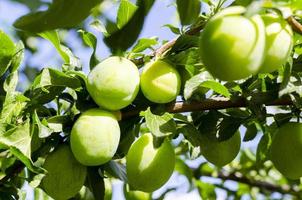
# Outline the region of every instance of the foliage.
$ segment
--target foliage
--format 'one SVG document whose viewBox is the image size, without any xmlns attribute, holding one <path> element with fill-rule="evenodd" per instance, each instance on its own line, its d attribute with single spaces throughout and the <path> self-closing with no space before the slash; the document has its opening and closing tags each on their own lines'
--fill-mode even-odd
<svg viewBox="0 0 302 200">
<path fill-rule="evenodd" d="M 218 0 L 178 0 L 172 1 L 179 18 L 179 27 L 172 24 L 165 25 L 178 37 L 168 42 L 160 38 L 139 38 L 148 15 L 157 1 L 153 0 L 122 1 L 96 0 L 54 0 L 49 4 L 39 0 L 14 0 L 14 2 L 25 6 L 31 10 L 29 14 L 19 18 L 14 24 L 17 29 L 10 37 L 0 30 L 0 194 L 0 199 L 25 199 L 24 185 L 29 184 L 35 199 L 49 199 L 48 195 L 42 191 L 40 184 L 47 173 L 43 166 L 46 157 L 63 144 L 69 145 L 72 127 L 81 114 L 89 109 L 98 107 L 87 90 L 87 74 L 83 73 L 82 62 L 77 56 L 63 34 L 69 31 L 77 34 L 77 40 L 92 50 L 88 64 L 92 70 L 100 61 L 97 55 L 98 36 L 89 31 L 92 26 L 102 36 L 103 40 L 114 56 L 120 56 L 131 60 L 139 69 L 151 60 L 160 59 L 174 66 L 182 79 L 180 94 L 172 102 L 165 104 L 150 102 L 140 91 L 132 103 L 121 110 L 123 119 L 119 122 L 121 136 L 117 151 L 110 161 L 101 165 L 88 167 L 85 185 L 73 199 L 104 199 L 109 196 L 106 182 L 118 179 L 127 184 L 126 155 L 131 145 L 140 134 L 152 132 L 154 147 L 160 147 L 166 140 L 171 140 L 176 154 L 175 174 L 185 177 L 189 186 L 187 192 L 196 191 L 204 199 L 215 199 L 222 190 L 229 198 L 240 199 L 244 197 L 251 199 L 268 198 L 283 198 L 302 199 L 301 180 L 291 180 L 282 175 L 274 166 L 270 159 L 270 149 L 275 131 L 286 122 L 293 121 L 300 122 L 302 102 L 301 74 L 302 58 L 301 13 L 302 5 L 300 0 L 267 0 L 263 1 L 241 0 L 232 1 Z M 200 57 L 199 38 L 200 34 L 210 19 L 225 7 L 231 5 L 240 5 L 246 7 L 245 17 L 268 12 L 279 15 L 289 22 L 295 32 L 293 36 L 294 45 L 290 56 L 280 68 L 270 73 L 255 74 L 236 81 L 221 81 L 208 73 Z M 208 163 L 202 155 L 200 145 L 206 137 L 216 142 L 227 141 L 240 129 L 243 140 L 240 153 L 235 160 L 223 168 Z M 31 67 L 27 61 L 39 49 L 31 44 L 32 38 L 39 38 L 52 44 L 62 59 L 62 66 L 45 67 L 40 70 Z M 108 18 L 105 4 L 113 4 L 116 8 L 116 21 Z M 162 199 L 178 187 L 169 187 L 155 198 Z M 257 144 L 257 149 L 251 149 L 245 146 L 250 140 Z M 48 5 L 48 9 L 43 12 L 38 9 Z M 228 180 L 233 181 L 236 189 L 228 184 Z M 209 181 L 204 177 L 211 177 L 216 181 Z M 30 82 L 27 86 L 24 77 Z M 30 55 L 25 60 L 23 55 Z"/>
</svg>

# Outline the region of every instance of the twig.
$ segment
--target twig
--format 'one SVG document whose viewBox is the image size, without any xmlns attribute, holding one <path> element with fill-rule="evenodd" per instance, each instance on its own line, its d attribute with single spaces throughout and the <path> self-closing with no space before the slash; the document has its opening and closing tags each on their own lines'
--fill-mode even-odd
<svg viewBox="0 0 302 200">
<path fill-rule="evenodd" d="M 302 25 L 293 17 L 295 16 L 291 16 L 287 18 L 287 22 L 290 24 L 294 31 L 295 31 L 300 34 L 302 34 Z"/>
<path fill-rule="evenodd" d="M 234 101 L 224 98 L 220 97 L 218 98 L 207 99 L 199 102 L 177 102 L 169 104 L 166 105 L 166 111 L 172 113 L 180 113 L 196 111 L 213 110 L 219 110 L 223 109 L 232 108 L 244 107 L 248 106 L 248 101 L 243 98 L 240 98 Z M 262 102 L 267 106 L 273 106 L 292 105 L 292 101 L 288 98 L 282 98 L 271 102 Z M 138 115 L 139 113 L 147 108 L 147 107 L 148 106 L 144 107 L 125 112 L 122 113 L 122 118 L 125 119 L 133 117 Z"/>
<path fill-rule="evenodd" d="M 276 185 L 268 182 L 255 180 L 249 178 L 240 173 L 236 172 L 233 173 L 219 172 L 217 176 L 214 176 L 213 174 L 205 172 L 200 172 L 200 170 L 197 169 L 193 170 L 195 179 L 199 179 L 202 177 L 208 177 L 217 178 L 225 181 L 228 180 L 246 184 L 252 187 L 256 187 L 262 190 L 273 192 L 277 192 L 281 194 L 289 194 L 300 197 L 301 195 L 301 191 L 288 185 Z"/>
</svg>

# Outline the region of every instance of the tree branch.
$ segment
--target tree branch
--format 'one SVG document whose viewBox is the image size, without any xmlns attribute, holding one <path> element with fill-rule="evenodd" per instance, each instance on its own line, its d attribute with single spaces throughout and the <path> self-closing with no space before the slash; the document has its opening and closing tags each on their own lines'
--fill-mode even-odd
<svg viewBox="0 0 302 200">
<path fill-rule="evenodd" d="M 287 22 L 290 24 L 294 31 L 295 31 L 300 34 L 302 34 L 302 25 L 293 17 L 295 16 L 291 16 L 287 18 Z"/>
<path fill-rule="evenodd" d="M 208 99 L 198 102 L 197 101 L 193 102 L 177 102 L 171 103 L 166 105 L 166 111 L 172 113 L 180 113 L 197 111 L 212 110 L 219 110 L 223 109 L 232 108 L 244 107 L 248 106 L 248 102 L 247 100 L 243 98 L 239 98 L 236 100 L 230 100 L 226 98 L 220 97 L 215 97 L 217 98 Z M 291 105 L 293 104 L 290 98 L 281 98 L 271 102 L 263 102 L 264 105 L 269 106 L 278 106 Z M 149 106 L 145 106 L 137 109 L 135 109 L 128 111 L 122 113 L 122 118 L 125 119 L 133 117 L 139 115 L 139 113 L 147 108 Z"/>
<path fill-rule="evenodd" d="M 225 181 L 229 180 L 241 183 L 248 185 L 252 187 L 256 187 L 262 190 L 273 192 L 277 192 L 281 194 L 289 194 L 300 197 L 301 195 L 301 191 L 288 185 L 277 185 L 267 182 L 255 180 L 250 179 L 243 175 L 243 174 L 236 172 L 233 173 L 219 172 L 217 176 L 215 176 L 210 173 L 204 172 L 200 172 L 200 170 L 199 169 L 195 169 L 194 171 L 193 169 L 195 179 L 199 179 L 202 177 L 208 177 L 217 178 L 222 180 Z"/>
</svg>

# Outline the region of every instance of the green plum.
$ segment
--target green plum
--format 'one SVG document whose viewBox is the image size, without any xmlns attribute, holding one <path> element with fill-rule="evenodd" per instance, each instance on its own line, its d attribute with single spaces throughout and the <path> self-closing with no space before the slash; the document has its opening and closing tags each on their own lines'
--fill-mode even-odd
<svg viewBox="0 0 302 200">
<path fill-rule="evenodd" d="M 209 72 L 215 77 L 221 80 L 230 81 L 238 80 L 246 78 L 249 76 L 258 72 L 264 58 L 265 46 L 265 27 L 262 19 L 258 14 L 251 17 L 246 17 L 242 15 L 245 11 L 245 8 L 241 7 L 230 7 L 225 9 L 210 19 L 201 34 L 200 43 L 200 52 L 202 61 Z"/>
<path fill-rule="evenodd" d="M 158 189 L 166 183 L 172 174 L 174 170 L 175 162 L 175 156 L 174 149 L 170 142 L 167 139 L 159 148 L 155 148 L 153 144 L 153 136 L 149 133 L 143 135 L 131 145 L 131 146 L 126 157 L 126 168 L 128 180 L 129 185 L 135 190 L 139 190 L 145 192 L 152 192 Z"/>
<path fill-rule="evenodd" d="M 293 179 L 299 179 L 302 175 L 302 159 L 301 155 L 302 149 L 302 124 L 295 122 L 288 122 L 277 129 L 274 135 L 271 146 L 270 153 L 270 158 L 274 165 L 282 174 L 288 178 Z"/>
<path fill-rule="evenodd" d="M 161 60 L 157 60 L 150 62 L 145 66 L 141 75 L 141 88 L 144 95 L 147 99 L 155 103 L 167 103 L 175 100 L 180 91 L 181 83 L 181 79 L 179 74 L 177 70 L 173 66 L 166 62 Z"/>
<path fill-rule="evenodd" d="M 276 70 L 284 64 L 287 60 L 292 50 L 293 46 L 293 33 L 291 28 L 289 24 L 285 20 L 278 16 L 273 14 L 267 14 L 262 16 L 265 25 L 266 35 L 266 49 L 265 58 L 261 66 L 260 71 L 262 73 L 268 73 Z"/>
<path fill-rule="evenodd" d="M 140 80 L 139 73 L 138 69 L 134 63 L 125 58 L 114 56 L 106 59 L 100 63 L 90 72 L 88 76 L 87 87 L 89 93 L 95 102 L 102 108 L 109 110 L 118 110 L 130 105 L 135 98 L 139 90 L 139 84 Z"/>
<path fill-rule="evenodd" d="M 126 184 L 124 184 L 123 191 L 124 191 L 124 195 L 126 200 L 151 200 L 151 193 L 148 193 L 136 190 L 130 190 L 128 185 Z"/>
<path fill-rule="evenodd" d="M 240 133 L 236 132 L 230 139 L 223 141 L 219 141 L 215 138 L 211 138 L 205 134 L 201 134 L 202 139 L 201 140 L 200 144 L 201 154 L 204 156 L 206 160 L 215 165 L 215 166 L 222 167 L 234 160 L 240 151 L 241 141 Z"/>
<path fill-rule="evenodd" d="M 82 114 L 75 123 L 72 128 L 70 140 L 72 152 L 77 160 L 84 165 L 89 166 L 95 166 L 103 164 L 111 160 L 115 153 L 117 149 L 119 143 L 120 137 L 120 130 L 116 115 L 114 113 L 96 108 L 87 111 Z"/>
<path fill-rule="evenodd" d="M 43 166 L 43 168 L 47 170 L 47 174 L 42 180 L 41 185 L 43 189 L 48 195 L 57 200 L 65 200 L 75 196 L 80 190 L 84 184 L 86 177 L 87 170 L 85 166 L 81 165 L 74 157 L 71 151 L 69 146 L 63 145 L 58 147 L 55 151 L 48 155 Z"/>
</svg>

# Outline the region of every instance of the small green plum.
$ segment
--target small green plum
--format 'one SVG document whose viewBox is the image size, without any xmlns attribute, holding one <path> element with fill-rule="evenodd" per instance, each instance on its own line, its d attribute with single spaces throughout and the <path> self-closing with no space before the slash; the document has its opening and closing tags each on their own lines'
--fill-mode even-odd
<svg viewBox="0 0 302 200">
<path fill-rule="evenodd" d="M 109 110 L 118 110 L 130 105 L 137 95 L 139 88 L 140 78 L 138 69 L 134 63 L 127 59 L 120 57 L 114 56 L 106 59 L 100 63 L 92 69 L 88 76 L 87 87 L 89 93 L 95 102 L 102 108 Z"/>
<path fill-rule="evenodd" d="M 153 144 L 153 136 L 149 133 L 143 135 L 131 145 L 131 146 L 126 157 L 126 170 L 129 184 L 134 190 L 138 190 L 149 193 L 154 191 L 158 189 L 166 183 L 172 174 L 174 170 L 175 162 L 175 157 L 174 148 L 168 140 L 164 141 L 159 148 L 155 148 Z"/>
<path fill-rule="evenodd" d="M 201 134 L 202 139 L 201 140 L 200 145 L 201 153 L 205 158 L 206 160 L 215 165 L 215 166 L 222 167 L 233 161 L 240 151 L 241 141 L 240 133 L 236 132 L 230 139 L 223 141 L 219 141 L 215 138 L 211 138 L 205 134 Z"/>
<path fill-rule="evenodd" d="M 151 193 L 148 193 L 136 190 L 130 190 L 128 185 L 126 184 L 124 184 L 123 191 L 124 191 L 124 195 L 126 200 L 151 200 Z"/>
<path fill-rule="evenodd" d="M 302 149 L 302 124 L 295 122 L 289 122 L 284 124 L 279 128 L 275 131 L 272 142 L 270 152 L 270 156 L 271 160 L 276 168 L 286 177 L 290 179 L 299 179 L 302 175 L 302 159 L 301 155 Z"/>
<path fill-rule="evenodd" d="M 264 60 L 262 64 L 259 72 L 263 73 L 267 73 L 272 72 L 276 70 L 284 64 L 287 60 L 292 50 L 293 46 L 293 33 L 291 28 L 289 24 L 285 20 L 278 16 L 273 14 L 267 14 L 262 16 L 265 25 L 266 35 L 266 52 Z"/>
<path fill-rule="evenodd" d="M 157 61 L 152 61 L 145 66 L 141 75 L 141 88 L 144 95 L 147 99 L 155 103 L 167 103 L 175 100 L 180 91 L 181 83 L 181 79 L 179 74 L 177 70 L 173 66 L 166 62 L 161 60 L 155 60 Z"/>
<path fill-rule="evenodd" d="M 114 113 L 96 108 L 89 110 L 85 112 L 79 117 L 75 123 L 72 128 L 70 140 L 72 152 L 77 160 L 84 165 L 89 166 L 95 166 L 103 164 L 111 160 L 115 153 L 117 149 L 119 143 L 120 137 L 120 130 L 119 125 L 117 121 L 117 117 Z"/>
<path fill-rule="evenodd" d="M 74 157 L 70 149 L 70 147 L 66 145 L 63 145 L 58 147 L 55 151 L 49 154 L 46 158 L 44 163 L 43 168 L 47 170 L 47 174 L 42 180 L 41 185 L 43 189 L 48 195 L 57 200 L 65 200 L 74 197 L 81 189 L 84 184 L 86 177 L 87 171 L 86 167 L 80 164 Z"/>
<path fill-rule="evenodd" d="M 245 8 L 236 6 L 237 7 L 232 7 L 226 8 L 209 20 L 201 34 L 200 41 L 200 52 L 202 61 L 208 71 L 215 77 L 221 80 L 228 81 L 240 80 L 258 72 L 264 58 L 265 46 L 265 27 L 262 19 L 259 14 L 251 17 L 246 17 L 242 15 L 245 11 Z"/>
</svg>

